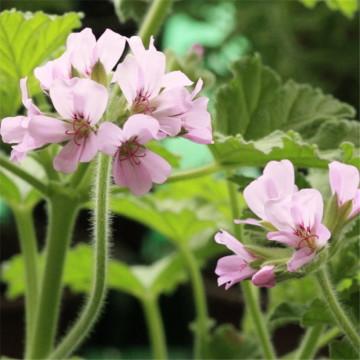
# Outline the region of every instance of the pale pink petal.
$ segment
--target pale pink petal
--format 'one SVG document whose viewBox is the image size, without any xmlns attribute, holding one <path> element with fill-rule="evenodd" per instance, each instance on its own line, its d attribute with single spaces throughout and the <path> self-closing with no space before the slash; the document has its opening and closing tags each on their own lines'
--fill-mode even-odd
<svg viewBox="0 0 360 360">
<path fill-rule="evenodd" d="M 349 218 L 354 216 L 358 213 L 360 212 L 360 189 L 358 189 L 355 194 L 355 195 L 353 199 L 353 206 L 351 211 L 348 217 Z"/>
<path fill-rule="evenodd" d="M 141 90 L 143 79 L 142 71 L 139 65 L 135 59 L 132 55 L 127 55 L 124 61 L 118 65 L 115 73 L 114 78 L 118 83 L 128 103 L 131 104 L 134 102 Z"/>
<path fill-rule="evenodd" d="M 209 113 L 207 110 L 207 106 L 209 99 L 204 97 L 193 100 L 191 109 L 185 113 L 182 117 L 185 123 L 185 129 L 192 128 L 206 128 L 211 130 L 211 118 Z"/>
<path fill-rule="evenodd" d="M 109 29 L 108 28 L 98 40 L 96 44 L 96 49 L 98 58 L 104 66 L 107 73 L 109 73 L 113 68 L 119 60 L 123 52 L 125 45 L 125 38 Z"/>
<path fill-rule="evenodd" d="M 131 116 L 125 123 L 123 127 L 124 136 L 126 139 L 130 139 L 136 136 L 136 142 L 140 144 L 144 144 L 155 138 L 156 135 L 159 129 L 159 124 L 157 120 L 150 116 L 147 115 L 137 114 Z"/>
<path fill-rule="evenodd" d="M 39 141 L 36 139 L 35 139 L 27 132 L 20 143 L 12 147 L 12 149 L 17 151 L 20 152 L 24 152 L 26 153 L 28 151 L 39 148 L 45 145 L 46 143 Z"/>
<path fill-rule="evenodd" d="M 172 72 L 165 74 L 165 75 L 162 79 L 161 87 L 168 89 L 175 87 L 184 86 L 189 86 L 193 84 L 193 83 L 183 72 L 179 71 L 172 71 Z"/>
<path fill-rule="evenodd" d="M 312 249 L 308 247 L 304 247 L 295 252 L 291 259 L 287 262 L 287 268 L 289 272 L 296 272 L 298 268 L 302 267 L 305 264 L 311 261 L 315 256 L 316 252 L 312 250 Z"/>
<path fill-rule="evenodd" d="M 216 266 L 215 273 L 219 276 L 218 281 L 218 286 L 226 284 L 225 288 L 226 290 L 230 287 L 236 283 L 246 279 L 252 276 L 256 271 L 248 266 L 248 264 L 240 257 L 236 255 L 229 255 L 231 256 L 226 256 L 219 259 Z"/>
<path fill-rule="evenodd" d="M 71 133 L 73 130 L 72 124 L 55 118 L 42 115 L 34 116 L 29 123 L 28 129 L 31 136 L 39 141 L 46 143 L 58 143 L 69 140 L 74 136 L 66 134 L 67 131 Z"/>
<path fill-rule="evenodd" d="M 145 194 L 150 191 L 152 185 L 152 181 L 150 176 L 145 167 L 143 167 L 141 163 L 137 166 L 132 159 L 121 160 L 118 156 L 115 159 L 113 167 L 113 174 L 115 183 L 120 186 L 128 186 L 131 192 L 135 195 L 140 196 Z"/>
<path fill-rule="evenodd" d="M 15 117 L 9 117 L 2 119 L 0 126 L 0 133 L 2 137 L 3 142 L 8 143 L 19 143 L 27 132 L 28 123 L 30 119 L 24 116 L 17 116 Z"/>
<path fill-rule="evenodd" d="M 275 286 L 276 283 L 274 273 L 273 274 L 274 265 L 270 266 L 271 265 L 267 265 L 262 267 L 259 271 L 254 274 L 252 278 L 252 283 L 256 286 L 269 288 Z"/>
<path fill-rule="evenodd" d="M 217 243 L 225 245 L 225 246 L 243 259 L 247 262 L 250 262 L 257 258 L 256 257 L 256 256 L 246 250 L 239 240 L 238 240 L 230 234 L 224 230 L 221 229 L 215 236 L 215 240 Z"/>
<path fill-rule="evenodd" d="M 178 135 L 181 130 L 181 121 L 179 118 L 171 117 L 162 117 L 157 119 L 160 126 L 160 131 L 172 137 Z M 158 133 L 155 138 L 160 141 L 163 137 L 162 133 Z"/>
<path fill-rule="evenodd" d="M 90 162 L 96 155 L 98 151 L 97 140 L 95 134 L 91 131 L 86 139 L 83 139 L 81 146 L 82 146 L 82 149 L 79 161 L 83 163 L 86 162 Z"/>
<path fill-rule="evenodd" d="M 96 51 L 96 39 L 92 32 L 91 28 L 86 28 L 79 33 L 73 33 L 68 36 L 67 43 L 67 50 L 71 54 L 70 59 L 71 63 L 81 74 L 90 75 L 92 68 L 95 64 L 97 60 Z"/>
<path fill-rule="evenodd" d="M 50 89 L 50 97 L 56 110 L 60 114 L 62 118 L 70 120 L 70 119 L 74 119 L 75 111 L 73 93 L 74 88 L 79 80 L 81 79 L 77 78 L 72 78 L 74 79 L 68 80 L 58 79 L 54 80 Z"/>
<path fill-rule="evenodd" d="M 10 161 L 15 163 L 19 165 L 20 165 L 20 161 L 25 158 L 25 157 L 27 153 L 26 151 L 19 151 L 13 148 L 10 155 Z"/>
<path fill-rule="evenodd" d="M 276 241 L 289 245 L 293 247 L 298 247 L 298 246 L 300 239 L 295 235 L 291 232 L 287 231 L 279 231 L 277 232 L 268 232 L 267 235 L 267 239 Z"/>
<path fill-rule="evenodd" d="M 171 166 L 167 161 L 157 154 L 147 149 L 145 153 L 147 155 L 140 159 L 141 163 L 146 169 L 150 176 L 153 183 L 162 184 L 167 180 L 170 175 L 172 170 Z"/>
<path fill-rule="evenodd" d="M 132 37 L 127 39 L 129 45 L 131 49 L 131 50 L 135 56 L 140 58 L 141 57 L 145 54 L 146 51 L 144 46 L 140 37 L 136 36 L 132 36 Z"/>
<path fill-rule="evenodd" d="M 321 224 L 319 224 L 316 230 L 316 235 L 319 236 L 315 239 L 316 245 L 317 250 L 323 247 L 331 237 L 331 233 L 330 232 L 325 225 Z"/>
<path fill-rule="evenodd" d="M 79 117 L 89 121 L 91 126 L 95 125 L 101 118 L 105 111 L 107 105 L 108 99 L 108 92 L 106 88 L 102 85 L 96 82 L 89 79 L 81 79 L 74 85 L 73 92 L 73 99 L 75 114 L 77 114 Z"/>
<path fill-rule="evenodd" d="M 277 190 L 277 194 L 283 194 L 286 196 L 293 192 L 294 182 L 295 181 L 294 174 L 294 168 L 292 163 L 288 160 L 281 160 L 280 162 L 276 161 L 270 161 L 264 169 L 263 174 L 264 175 L 268 176 L 274 180 L 275 186 Z"/>
<path fill-rule="evenodd" d="M 349 200 L 352 200 L 355 196 L 359 186 L 359 171 L 355 166 L 343 164 L 335 161 L 329 164 L 329 176 L 331 189 L 333 194 L 337 193 L 339 204 L 340 206 Z"/>
<path fill-rule="evenodd" d="M 118 127 L 114 124 L 109 122 L 105 122 L 100 125 L 98 130 L 96 138 L 99 150 L 107 155 L 114 156 L 118 150 L 121 143 L 126 141 L 123 135 L 123 131 Z"/>
<path fill-rule="evenodd" d="M 193 129 L 189 130 L 186 134 L 181 136 L 193 142 L 200 144 L 212 144 L 214 143 L 211 129 L 204 128 L 202 129 Z"/>
<path fill-rule="evenodd" d="M 75 142 L 71 140 L 65 145 L 59 153 L 53 160 L 53 165 L 56 171 L 61 172 L 66 174 L 70 174 L 77 170 L 79 161 L 81 154 L 82 149 L 80 145 L 79 147 Z"/>
<path fill-rule="evenodd" d="M 290 209 L 293 205 L 292 200 L 292 195 L 289 195 L 288 197 L 282 200 L 268 200 L 265 204 L 264 211 L 265 215 L 265 219 L 273 225 L 278 230 L 291 232 L 297 224 L 294 223 Z"/>
</svg>

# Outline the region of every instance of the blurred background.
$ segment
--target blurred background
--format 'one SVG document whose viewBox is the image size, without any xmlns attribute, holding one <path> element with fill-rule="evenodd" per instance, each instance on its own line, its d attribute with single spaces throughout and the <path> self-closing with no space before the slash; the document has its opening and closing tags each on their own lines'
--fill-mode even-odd
<svg viewBox="0 0 360 360">
<path fill-rule="evenodd" d="M 331 11 L 324 3 L 320 3 L 310 10 L 297 0 L 289 1 L 215 1 L 196 0 L 192 1 L 175 1 L 172 10 L 155 42 L 158 49 L 170 48 L 178 56 L 185 56 L 194 44 L 199 44 L 205 49 L 201 65 L 210 98 L 217 87 L 232 76 L 227 67 L 231 62 L 249 54 L 260 53 L 264 64 L 269 65 L 286 80 L 291 78 L 300 83 L 308 83 L 350 104 L 359 110 L 359 18 L 358 13 L 351 19 L 336 11 Z M 87 359 L 142 359 L 150 357 L 145 321 L 139 304 L 133 298 L 120 292 L 110 291 L 103 315 L 88 340 L 77 353 Z M 23 11 L 43 11 L 50 14 L 62 14 L 69 11 L 84 12 L 83 27 L 91 27 L 97 39 L 107 27 L 127 37 L 136 34 L 138 26 L 132 18 L 120 24 L 111 1 L 87 1 L 65 0 L 60 1 L 28 0 L 24 1 L 2 0 L 0 4 L 1 11 L 13 8 Z M 165 238 L 132 221 L 116 216 L 113 221 L 114 230 L 112 252 L 113 256 L 129 264 L 149 264 L 171 250 L 172 246 Z M 166 329 L 171 358 L 190 358 L 192 338 L 188 326 L 194 317 L 190 285 L 180 285 L 173 295 L 162 297 L 160 302 Z M 232 323 L 237 327 L 242 313 L 242 304 L 238 289 L 234 287 L 227 291 L 217 288 L 214 270 L 216 263 L 215 258 L 204 270 L 210 316 L 220 323 Z M 2 283 L 1 308 L 1 355 L 18 358 L 22 355 L 23 319 L 23 300 L 8 301 L 4 296 L 6 285 Z M 14 222 L 10 211 L 4 202 L 0 202 L 1 240 L 1 262 L 19 252 Z M 196 147 L 196 156 L 188 156 L 194 153 L 194 148 L 173 141 L 169 146 L 171 150 L 182 154 L 181 169 L 205 164 L 211 158 L 206 147 Z M 64 294 L 60 332 L 64 331 L 74 318 L 83 301 L 83 296 L 73 294 L 67 289 Z M 280 355 L 290 350 L 296 343 L 301 330 L 298 326 L 289 325 L 275 332 L 274 338 Z M 73 244 L 80 242 L 88 242 L 89 212 L 83 211 L 77 221 Z M 35 212 L 37 236 L 42 245 L 45 236 L 46 226 L 44 204 L 39 204 Z M 139 0 L 139 12 L 132 15 L 140 20 L 148 4 L 147 0 Z M 286 335 L 287 342 L 282 341 Z"/>
</svg>

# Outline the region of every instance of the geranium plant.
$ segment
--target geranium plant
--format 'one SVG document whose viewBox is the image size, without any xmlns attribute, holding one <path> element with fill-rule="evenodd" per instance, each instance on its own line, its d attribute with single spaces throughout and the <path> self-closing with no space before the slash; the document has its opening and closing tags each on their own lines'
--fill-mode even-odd
<svg viewBox="0 0 360 360">
<path fill-rule="evenodd" d="M 277 327 L 290 322 L 300 323 L 306 330 L 297 348 L 286 358 L 311 360 L 322 347 L 329 345 L 331 358 L 358 358 L 360 349 L 359 325 L 353 305 L 358 289 L 357 225 L 360 208 L 358 140 L 353 136 L 360 128 L 352 107 L 317 89 L 290 80 L 285 82 L 256 55 L 242 58 L 231 63 L 232 78 L 219 85 L 209 71 L 201 69 L 205 48 L 195 43 L 182 59 L 171 52 L 161 52 L 156 45 L 156 37 L 171 5 L 171 1 L 154 0 L 146 11 L 137 35 L 126 37 L 107 28 L 97 40 L 90 28 L 72 32 L 80 23 L 80 14 L 71 13 L 54 17 L 42 13 L 26 14 L 14 10 L 1 12 L 1 52 L 2 90 L 10 104 L 3 105 L 0 135 L 5 146 L 0 158 L 1 194 L 14 214 L 22 253 L 2 265 L 9 298 L 24 294 L 26 312 L 25 359 L 68 359 L 88 337 L 106 303 L 106 290 L 110 288 L 128 293 L 140 301 L 146 318 L 153 358 L 168 359 L 166 337 L 159 307 L 159 295 L 172 293 L 181 282 L 191 281 L 196 318 L 191 327 L 194 338 L 193 358 L 250 358 L 279 359 L 270 334 Z M 172 251 L 152 264 L 132 266 L 111 257 L 111 213 L 122 215 L 139 222 L 165 236 L 174 246 Z M 227 290 L 239 283 L 245 304 L 245 315 L 240 330 L 216 324 L 208 315 L 206 292 L 201 270 L 211 260 L 217 260 L 212 280 Z M 208 148 L 213 158 L 212 162 L 189 170 L 179 170 L 179 160 L 166 146 L 175 138 L 197 144 L 196 149 Z M 79 314 L 65 334 L 57 338 L 62 292 L 65 286 L 88 295 Z M 91 209 L 93 239 L 86 244 L 71 247 L 75 221 L 81 209 Z M 47 234 L 44 249 L 39 249 L 33 219 L 33 209 L 43 199 L 47 203 Z M 83 258 L 87 268 L 79 278 L 72 276 L 76 258 Z M 118 14 L 127 17 L 126 6 L 146 6 L 140 1 L 135 4 L 114 1 Z M 260 305 L 259 288 L 266 288 L 268 300 L 265 314 Z M 29 65 L 22 57 L 30 47 L 36 60 Z M 335 130 L 342 133 L 341 140 L 324 142 Z M 228 337 L 241 331 L 243 340 L 234 345 Z M 39 41 L 16 41 L 32 31 Z M 341 283 L 349 279 L 347 298 L 343 297 Z M 315 315 L 320 307 L 327 315 L 320 320 Z M 344 6 L 339 9 L 349 16 L 355 12 Z M 244 168 L 251 169 L 253 176 L 245 176 Z M 308 298 L 302 301 L 301 287 Z"/>
</svg>

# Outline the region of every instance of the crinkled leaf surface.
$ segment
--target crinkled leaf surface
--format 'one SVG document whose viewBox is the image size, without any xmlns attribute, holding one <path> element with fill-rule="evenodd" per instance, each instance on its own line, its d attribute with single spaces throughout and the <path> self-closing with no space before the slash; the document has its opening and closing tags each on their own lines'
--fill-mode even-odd
<svg viewBox="0 0 360 360">
<path fill-rule="evenodd" d="M 292 131 L 285 133 L 281 131 L 275 131 L 261 140 L 253 141 L 247 141 L 240 135 L 226 137 L 218 134 L 214 145 L 212 145 L 213 151 L 218 161 L 224 165 L 236 164 L 240 167 L 245 166 L 265 166 L 269 160 L 276 160 L 289 159 L 296 167 L 312 167 L 327 168 L 329 160 L 335 160 L 342 161 L 344 157 L 344 152 L 339 150 L 328 152 L 320 152 L 315 144 L 311 145 L 305 142 L 301 139 L 300 135 Z"/>
<path fill-rule="evenodd" d="M 304 304 L 283 302 L 274 309 L 269 319 L 269 327 L 273 330 L 279 327 L 283 326 L 287 324 L 296 324 L 300 323 L 301 315 L 305 308 Z"/>
<path fill-rule="evenodd" d="M 42 12 L 32 13 L 24 13 L 14 10 L 6 10 L 0 14 L 0 52 L 1 56 L 0 69 L 0 95 L 1 99 L 0 116 L 2 118 L 6 116 L 14 116 L 16 112 L 21 104 L 20 79 L 29 76 L 29 85 L 32 95 L 41 90 L 37 83 L 36 87 L 32 85 L 35 80 L 32 74 L 35 67 L 39 66 L 63 45 L 64 45 L 67 37 L 73 29 L 80 27 L 82 14 L 78 13 L 68 13 L 61 16 L 47 15 Z"/>
<path fill-rule="evenodd" d="M 348 359 L 355 360 L 353 359 L 358 359 L 358 354 L 354 349 L 347 339 L 343 339 L 340 341 L 333 341 L 329 346 L 330 358 L 331 360 L 336 359 L 343 360 Z"/>
<path fill-rule="evenodd" d="M 284 85 L 281 79 L 272 69 L 263 65 L 259 56 L 244 58 L 232 64 L 233 79 L 228 83 L 220 87 L 216 95 L 216 120 L 217 130 L 227 135 L 241 134 L 247 140 L 255 140 L 263 137 L 278 129 L 286 131 L 293 130 L 299 133 L 305 138 L 314 137 L 323 122 L 355 117 L 355 110 L 349 105 L 341 102 L 330 95 L 324 95 L 321 90 L 313 88 L 309 85 L 298 84 L 290 79 Z"/>
</svg>

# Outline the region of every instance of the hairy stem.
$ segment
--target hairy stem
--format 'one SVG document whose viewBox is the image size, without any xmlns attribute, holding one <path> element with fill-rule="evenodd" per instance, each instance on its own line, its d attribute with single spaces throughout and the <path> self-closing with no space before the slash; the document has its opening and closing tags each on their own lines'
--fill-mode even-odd
<svg viewBox="0 0 360 360">
<path fill-rule="evenodd" d="M 54 194 L 49 201 L 49 217 L 48 236 L 46 244 L 45 253 L 44 268 L 42 274 L 39 298 L 36 311 L 36 319 L 33 340 L 30 346 L 28 359 L 46 359 L 53 346 L 56 332 L 59 313 L 62 286 L 61 285 L 64 265 L 67 251 L 70 241 L 75 220 L 78 210 L 78 204 L 72 193 L 65 191 Z"/>
<path fill-rule="evenodd" d="M 110 157 L 100 152 L 98 160 L 97 175 L 95 186 L 95 196 L 94 221 L 95 227 L 94 232 L 95 238 L 94 242 L 95 262 L 93 287 L 90 295 L 82 312 L 77 320 L 66 336 L 62 340 L 56 348 L 50 355 L 50 359 L 63 359 L 68 358 L 88 335 L 99 315 L 104 302 L 106 291 L 107 259 L 107 244 L 109 229 L 109 214 L 108 210 Z"/>
<path fill-rule="evenodd" d="M 13 163 L 6 158 L 2 155 L 0 155 L 0 165 L 29 184 L 37 190 L 41 194 L 46 197 L 47 195 L 47 184 L 37 178 L 29 173 L 19 166 Z"/>
<path fill-rule="evenodd" d="M 208 336 L 208 332 L 209 328 L 208 323 L 208 314 L 206 298 L 205 293 L 205 289 L 201 273 L 199 267 L 193 254 L 187 247 L 187 246 L 179 243 L 179 248 L 188 266 L 190 273 L 191 281 L 193 290 L 196 313 L 195 333 L 194 352 L 194 359 L 201 359 L 201 352 L 202 344 Z"/>
<path fill-rule="evenodd" d="M 313 358 L 316 353 L 318 349 L 318 346 L 319 340 L 323 331 L 325 327 L 326 326 L 322 324 L 318 324 L 309 328 L 305 334 L 305 335 L 300 345 L 296 358 L 300 360 L 308 360 Z"/>
<path fill-rule="evenodd" d="M 265 325 L 265 320 L 261 312 L 260 307 L 253 290 L 253 286 L 250 282 L 246 281 L 242 281 L 241 285 L 244 296 L 246 308 L 249 312 L 254 322 L 257 333 L 260 341 L 263 354 L 265 359 L 269 360 L 276 358 L 274 349 L 270 340 L 270 336 L 267 329 Z M 236 185 L 228 180 L 228 186 L 229 200 L 233 219 L 238 219 L 240 216 L 240 210 L 238 205 L 237 198 Z M 241 227 L 234 224 L 234 232 L 235 236 L 240 240 L 242 238 Z"/>
<path fill-rule="evenodd" d="M 22 206 L 13 207 L 13 211 L 19 236 L 21 250 L 24 261 L 25 277 L 25 309 L 26 317 L 25 356 L 27 353 L 32 340 L 31 339 L 33 334 L 36 308 L 38 293 L 38 253 L 37 242 L 34 225 L 32 214 L 32 207 Z"/>
<path fill-rule="evenodd" d="M 144 296 L 141 300 L 142 307 L 143 307 L 147 324 L 150 339 L 152 354 L 153 359 L 166 360 L 167 358 L 167 351 L 166 344 L 165 335 L 162 318 L 158 302 L 158 298 L 153 296 L 152 294 L 148 294 L 148 296 Z"/>
<path fill-rule="evenodd" d="M 148 46 L 149 42 L 151 36 L 156 36 L 161 27 L 168 12 L 172 3 L 172 0 L 153 0 L 153 1 L 142 23 L 142 25 L 138 32 L 138 36 L 143 40 L 145 46 Z"/>
<path fill-rule="evenodd" d="M 316 272 L 315 275 L 320 287 L 323 294 L 323 297 L 329 308 L 333 316 L 342 330 L 347 336 L 349 340 L 354 347 L 357 352 L 360 353 L 360 338 L 352 323 L 349 319 L 346 313 L 345 313 L 337 299 L 328 276 L 325 268 L 322 268 Z"/>
</svg>

